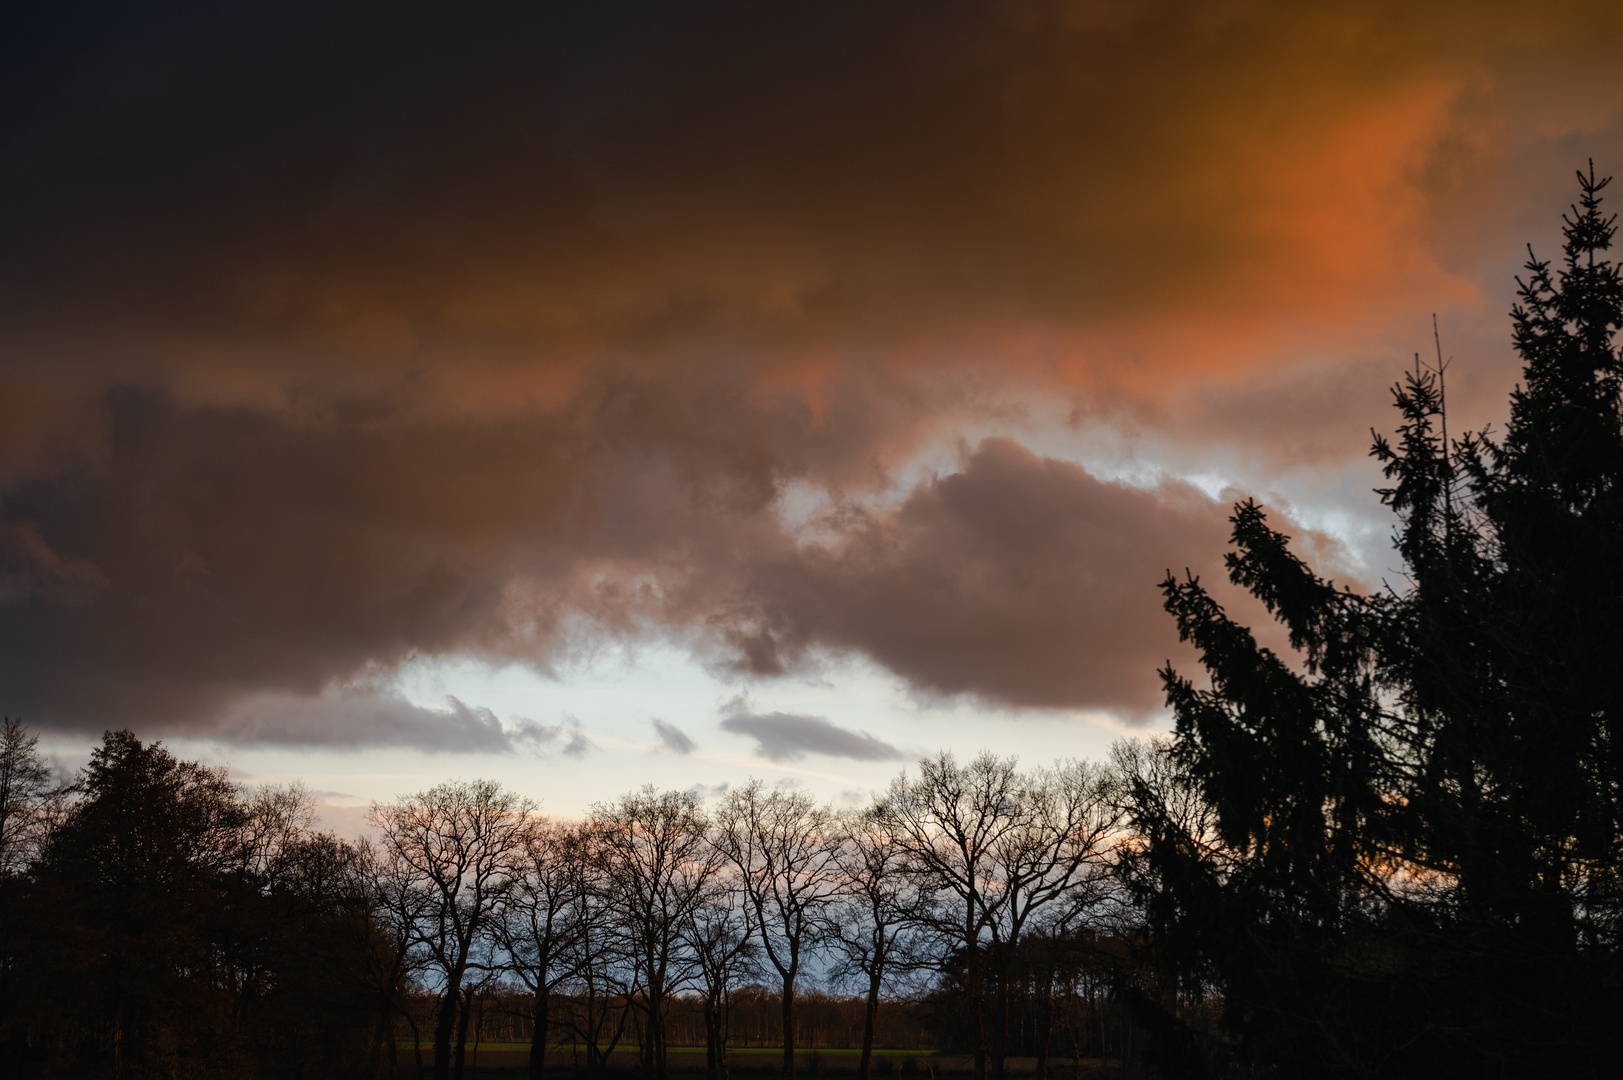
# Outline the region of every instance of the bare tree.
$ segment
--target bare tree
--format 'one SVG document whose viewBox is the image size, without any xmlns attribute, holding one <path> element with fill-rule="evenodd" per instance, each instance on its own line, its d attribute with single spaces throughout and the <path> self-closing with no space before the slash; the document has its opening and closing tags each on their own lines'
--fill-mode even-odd
<svg viewBox="0 0 1623 1080">
<path fill-rule="evenodd" d="M 9 717 L 0 722 L 0 877 L 21 872 L 34 855 L 38 844 L 43 805 L 51 790 L 51 769 L 37 749 L 38 736 L 31 733 L 21 721 Z"/>
<path fill-rule="evenodd" d="M 585 1056 L 585 1076 L 602 1077 L 610 1057 L 626 1031 L 641 971 L 628 936 L 621 931 L 610 878 L 603 870 L 596 825 L 589 821 L 575 830 L 581 860 L 582 888 L 573 896 L 571 920 L 579 931 L 568 963 L 572 974 L 564 983 L 570 1005 L 565 1021 L 574 1036 L 574 1043 Z"/>
<path fill-rule="evenodd" d="M 382 844 L 402 874 L 401 887 L 413 896 L 400 910 L 414 916 L 406 929 L 414 945 L 422 951 L 440 983 L 441 1000 L 435 1028 L 434 1080 L 461 1079 L 464 1064 L 463 1039 L 457 1039 L 454 1066 L 452 1060 L 452 1037 L 459 1011 L 466 1008 L 463 982 L 501 899 L 519 874 L 535 804 L 489 780 L 442 784 L 392 805 L 374 805 L 369 819 L 382 835 Z"/>
<path fill-rule="evenodd" d="M 994 1043 L 993 1066 L 999 1080 L 1004 1074 L 1012 971 L 1025 933 L 1040 921 L 1056 931 L 1071 928 L 1109 894 L 1110 877 L 1105 873 L 1109 839 L 1119 820 L 1108 775 L 1096 767 L 1074 760 L 1021 775 L 1015 793 L 998 810 L 1012 824 L 1000 831 L 990 850 L 992 877 L 985 895 L 996 898 L 985 913 L 996 965 L 998 1015 L 993 1028 Z M 1046 1024 L 1040 1058 L 1047 1064 Z M 1043 994 L 1051 995 L 1051 979 Z"/>
<path fill-rule="evenodd" d="M 880 995 L 888 979 L 906 953 L 907 935 L 928 918 L 934 893 L 926 876 L 911 871 L 907 850 L 896 843 L 872 808 L 844 819 L 842 840 L 837 852 L 842 886 L 832 922 L 831 941 L 840 955 L 834 973 L 859 979 L 866 993 L 859 1080 L 872 1080 L 872 1060 Z"/>
<path fill-rule="evenodd" d="M 644 990 L 643 1074 L 662 1080 L 667 1075 L 665 1017 L 667 1001 L 688 975 L 691 959 L 684 933 L 696 908 L 703 904 L 717 866 L 717 855 L 706 839 L 707 823 L 697 796 L 689 792 L 658 792 L 650 784 L 613 802 L 593 805 L 589 820 L 610 899 Z"/>
<path fill-rule="evenodd" d="M 976 1028 L 974 1064 L 976 1080 L 986 1080 L 988 1059 L 985 999 L 985 941 L 993 911 L 1003 900 L 993 867 L 993 850 L 1019 823 L 1008 812 L 1018 804 L 1019 780 L 1015 761 L 984 753 L 962 767 L 952 754 L 945 752 L 918 762 L 918 777 L 912 778 L 905 772 L 896 778 L 874 808 L 875 819 L 905 853 L 914 872 L 928 876 L 951 902 L 938 910 L 930 925 L 940 939 L 943 957 L 962 952 L 968 1001 Z"/>
<path fill-rule="evenodd" d="M 358 954 L 355 961 L 377 1014 L 370 1056 L 373 1077 L 397 1076 L 396 1017 L 405 1019 L 412 1031 L 418 1078 L 424 1075 L 417 1018 L 407 1006 L 406 992 L 420 968 L 422 957 L 414 948 L 414 933 L 424 906 L 425 894 L 412 886 L 413 873 L 394 853 L 363 837 L 356 845 L 356 866 L 360 884 L 353 917 L 357 933 L 350 939 Z"/>
<path fill-rule="evenodd" d="M 770 791 L 758 779 L 729 793 L 718 811 L 714 843 L 736 870 L 747 901 L 754 910 L 763 952 L 780 979 L 783 1034 L 782 1077 L 793 1080 L 795 1072 L 795 990 L 808 946 L 818 942 L 824 930 L 823 913 L 837 894 L 840 872 L 838 860 L 839 830 L 835 813 L 802 792 L 775 789 Z"/>
<path fill-rule="evenodd" d="M 838 956 L 830 973 L 838 978 L 855 979 L 867 994 L 862 1015 L 862 1056 L 856 1076 L 861 1080 L 873 1079 L 873 1040 L 880 1010 L 880 995 L 894 972 L 907 965 L 911 951 L 909 937 L 930 915 L 935 891 L 926 876 L 913 871 L 906 850 L 893 839 L 871 807 L 842 819 L 842 834 L 837 855 L 841 885 L 829 924 L 829 940 Z"/>
<path fill-rule="evenodd" d="M 704 1000 L 704 1017 L 706 1036 L 706 1064 L 708 1080 L 727 1080 L 729 1069 L 727 1056 L 731 1019 L 731 994 L 740 982 L 759 973 L 754 910 L 730 876 L 718 874 L 712 880 L 712 888 L 704 903 L 694 909 L 686 932 L 696 964 Z"/>
<path fill-rule="evenodd" d="M 508 971 L 529 991 L 532 999 L 532 1033 L 528 1074 L 534 1080 L 543 1077 L 551 1022 L 549 1000 L 558 987 L 575 974 L 581 939 L 589 926 L 581 896 L 588 887 L 586 868 L 588 843 L 580 830 L 562 823 L 538 823 L 525 839 L 519 872 L 494 924 L 499 946 L 506 955 Z"/>
</svg>

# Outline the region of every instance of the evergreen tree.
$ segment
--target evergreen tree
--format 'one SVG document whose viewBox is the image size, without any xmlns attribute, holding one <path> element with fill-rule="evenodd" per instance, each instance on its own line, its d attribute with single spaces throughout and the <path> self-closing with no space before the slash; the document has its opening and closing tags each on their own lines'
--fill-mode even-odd
<svg viewBox="0 0 1623 1080">
<path fill-rule="evenodd" d="M 1211 677 L 1205 690 L 1170 669 L 1162 672 L 1178 730 L 1170 754 L 1182 777 L 1211 807 L 1213 834 L 1192 838 L 1172 819 L 1164 792 L 1137 784 L 1133 809 L 1150 845 L 1128 863 L 1161 963 L 1220 989 L 1232 1042 L 1213 1042 L 1184 1060 L 1269 1066 L 1286 1075 L 1403 1075 L 1469 1068 L 1486 1075 L 1596 1075 L 1607 1061 L 1600 1044 L 1619 1003 L 1618 870 L 1623 861 L 1619 724 L 1623 633 L 1623 372 L 1613 338 L 1623 323 L 1623 283 L 1605 254 L 1616 232 L 1591 166 L 1566 225 L 1562 268 L 1532 258 L 1512 317 L 1526 382 L 1513 393 L 1507 432 L 1447 440 L 1440 371 L 1415 370 L 1394 393 L 1402 418 L 1395 443 L 1376 436 L 1374 451 L 1393 485 L 1379 493 L 1399 518 L 1394 542 L 1406 565 L 1407 586 L 1362 597 L 1314 574 L 1253 502 L 1236 507 L 1229 574 L 1287 628 L 1295 657 L 1278 657 L 1226 614 L 1195 578 L 1165 581 L 1166 605 Z"/>
</svg>

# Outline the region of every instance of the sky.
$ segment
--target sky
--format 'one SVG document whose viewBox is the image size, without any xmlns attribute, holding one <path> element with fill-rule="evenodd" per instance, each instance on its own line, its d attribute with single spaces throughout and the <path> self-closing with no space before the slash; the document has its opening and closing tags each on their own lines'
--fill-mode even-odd
<svg viewBox="0 0 1623 1080">
<path fill-rule="evenodd" d="M 29 722 L 66 769 L 82 763 L 104 730 L 126 727 L 251 783 L 303 780 L 335 829 L 359 829 L 367 807 L 453 778 L 494 777 L 567 817 L 646 782 L 715 794 L 754 776 L 855 805 L 923 753 L 995 751 L 1034 765 L 1168 730 L 1158 668 L 1199 671 L 1159 604 L 1166 573 L 1197 573 L 1233 611 L 1267 622 L 1222 580 L 1232 502 L 1255 497 L 1321 572 L 1360 590 L 1402 587 L 1369 434 L 1393 428 L 1390 388 L 1420 353 L 1447 358 L 1451 430 L 1499 425 L 1518 370 L 1507 315 L 1528 250 L 1554 257 L 1578 169 L 1623 170 L 1623 9 L 1616 4 L 1175 2 L 613 3 L 443 6 L 280 2 L 227 4 L 10 4 L 0 21 L 0 710 Z"/>
</svg>

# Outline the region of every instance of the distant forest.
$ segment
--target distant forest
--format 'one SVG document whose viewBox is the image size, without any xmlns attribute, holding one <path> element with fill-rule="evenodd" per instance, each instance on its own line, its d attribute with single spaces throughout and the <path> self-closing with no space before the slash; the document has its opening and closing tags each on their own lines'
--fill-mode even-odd
<svg viewBox="0 0 1623 1080">
<path fill-rule="evenodd" d="M 373 838 L 351 842 L 320 831 L 299 788 L 246 788 L 126 731 L 108 732 L 79 777 L 57 783 L 23 724 L 6 720 L 0 745 L 0 1056 L 7 1075 L 433 1077 L 461 1079 L 483 1040 L 528 1041 L 529 1072 L 602 1077 L 633 1053 L 643 1078 L 666 1080 L 675 1048 L 702 1044 L 708 1080 L 725 1080 L 741 1045 L 781 1047 L 781 1075 L 823 1068 L 813 1048 L 852 1045 L 861 1080 L 891 1068 L 882 1048 L 963 1055 L 977 1080 L 1004 1080 L 1012 1058 L 1032 1059 L 1037 1080 L 1080 1074 L 1083 1060 L 1175 1077 L 1613 1076 L 1623 992 L 1623 446 L 1623 279 L 1605 255 L 1616 233 L 1591 165 L 1569 214 L 1559 263 L 1530 258 L 1511 319 L 1524 370 L 1503 432 L 1446 433 L 1445 360 L 1419 360 L 1396 388 L 1397 435 L 1374 438 L 1404 576 L 1371 595 L 1336 586 L 1307 565 L 1254 501 L 1235 507 L 1228 574 L 1284 627 L 1292 652 L 1271 652 L 1188 575 L 1162 582 L 1166 609 L 1202 658 L 1200 682 L 1168 667 L 1161 674 L 1177 728 L 1171 740 L 1118 742 L 1109 760 L 1027 768 L 997 756 L 925 758 L 860 810 L 840 813 L 800 792 L 753 783 L 713 800 L 648 787 L 594 806 L 581 822 L 552 821 L 494 782 L 447 783 L 372 810 Z"/>
</svg>

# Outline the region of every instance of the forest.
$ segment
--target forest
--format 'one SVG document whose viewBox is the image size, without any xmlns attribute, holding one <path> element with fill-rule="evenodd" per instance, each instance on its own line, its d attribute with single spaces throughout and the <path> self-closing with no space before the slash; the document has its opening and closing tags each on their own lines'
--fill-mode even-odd
<svg viewBox="0 0 1623 1080">
<path fill-rule="evenodd" d="M 1161 672 L 1176 734 L 1118 743 L 1107 762 L 924 758 L 857 810 L 835 810 L 792 788 L 754 782 L 707 800 L 690 791 L 634 790 L 564 822 L 493 782 L 449 782 L 374 808 L 365 840 L 321 832 L 300 788 L 247 788 L 126 730 L 108 732 L 79 776 L 54 777 L 26 725 L 6 720 L 0 752 L 0 1051 L 10 1074 L 145 1076 L 465 1076 L 481 1039 L 527 1040 L 529 1074 L 607 1075 L 630 1049 L 641 1077 L 667 1080 L 676 1048 L 702 1044 L 708 1080 L 724 1080 L 743 1045 L 774 1047 L 782 1077 L 822 1069 L 815 1048 L 854 1045 L 861 1080 L 886 1070 L 882 1049 L 964 1054 L 976 1080 L 1004 1080 L 1014 1058 L 1032 1059 L 1037 1080 L 1080 1072 L 1084 1057 L 1172 1076 L 1596 1076 L 1610 1073 L 1623 988 L 1623 420 L 1623 280 L 1606 255 L 1616 232 L 1591 165 L 1568 216 L 1560 262 L 1530 258 L 1511 320 L 1523 371 L 1503 430 L 1447 434 L 1445 362 L 1416 363 L 1395 390 L 1397 433 L 1374 438 L 1403 578 L 1371 592 L 1339 586 L 1311 569 L 1255 501 L 1235 506 L 1228 576 L 1268 608 L 1290 642 L 1281 655 L 1230 616 L 1196 577 L 1167 575 L 1164 605 L 1205 669 L 1199 682 L 1169 666 Z"/>
</svg>

